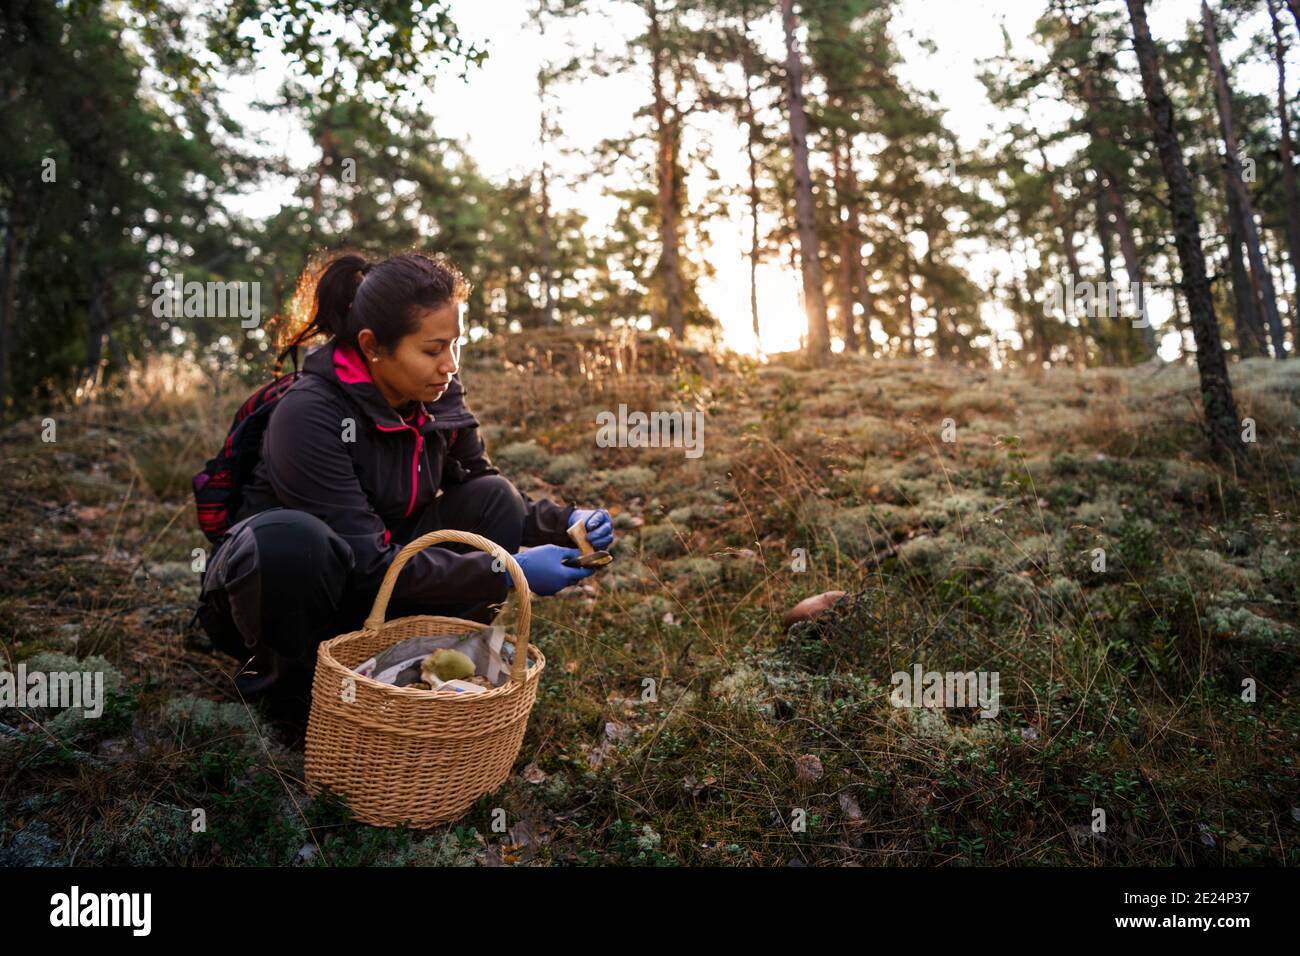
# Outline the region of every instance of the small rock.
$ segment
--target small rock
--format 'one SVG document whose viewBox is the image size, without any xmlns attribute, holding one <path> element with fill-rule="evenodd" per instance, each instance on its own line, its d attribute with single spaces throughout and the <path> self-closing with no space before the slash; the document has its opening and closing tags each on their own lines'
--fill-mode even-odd
<svg viewBox="0 0 1300 956">
<path fill-rule="evenodd" d="M 804 599 L 787 612 L 783 619 L 783 626 L 787 629 L 796 623 L 810 619 L 821 613 L 845 596 L 845 591 L 829 591 L 818 595 Z"/>
<path fill-rule="evenodd" d="M 1081 844 L 1085 844 L 1089 842 L 1104 842 L 1105 839 L 1104 834 L 1093 830 L 1091 826 L 1086 824 L 1069 826 L 1068 831 L 1076 843 Z"/>
<path fill-rule="evenodd" d="M 859 803 L 852 794 L 846 791 L 842 791 L 839 795 L 838 800 L 840 806 L 846 817 L 852 821 L 859 821 L 863 818 Z"/>
</svg>

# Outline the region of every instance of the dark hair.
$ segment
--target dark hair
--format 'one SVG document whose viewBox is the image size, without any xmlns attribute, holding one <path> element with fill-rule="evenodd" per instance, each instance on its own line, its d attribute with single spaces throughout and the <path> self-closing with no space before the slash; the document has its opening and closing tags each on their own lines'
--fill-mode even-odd
<svg viewBox="0 0 1300 956">
<path fill-rule="evenodd" d="M 415 330 L 417 311 L 466 302 L 471 287 L 458 268 L 445 258 L 415 253 L 399 254 L 383 260 L 369 261 L 359 253 L 345 252 L 308 269 L 299 285 L 300 293 L 310 286 L 312 276 L 317 275 L 312 294 L 312 309 L 307 324 L 292 337 L 277 359 L 277 368 L 291 352 L 297 366 L 297 347 L 321 334 L 344 346 L 355 346 L 360 331 L 370 328 L 382 348 L 392 349 L 400 339 Z"/>
</svg>

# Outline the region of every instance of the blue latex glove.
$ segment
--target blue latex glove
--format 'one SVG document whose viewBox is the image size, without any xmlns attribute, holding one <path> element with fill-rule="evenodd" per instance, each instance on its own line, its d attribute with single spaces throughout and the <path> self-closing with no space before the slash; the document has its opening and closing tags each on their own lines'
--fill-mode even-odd
<svg viewBox="0 0 1300 956">
<path fill-rule="evenodd" d="M 588 542 L 597 550 L 607 550 L 613 540 L 614 532 L 611 516 L 607 510 L 586 510 L 576 509 L 571 515 L 570 526 L 580 521 L 586 522 Z"/>
<path fill-rule="evenodd" d="M 549 544 L 531 548 L 513 555 L 523 571 L 531 591 L 540 596 L 549 596 L 574 583 L 594 573 L 594 568 L 571 568 L 561 563 L 564 558 L 578 556 L 581 552 L 576 548 L 565 548 L 557 545 Z M 506 569 L 499 572 L 505 575 L 511 587 L 515 585 Z"/>
</svg>

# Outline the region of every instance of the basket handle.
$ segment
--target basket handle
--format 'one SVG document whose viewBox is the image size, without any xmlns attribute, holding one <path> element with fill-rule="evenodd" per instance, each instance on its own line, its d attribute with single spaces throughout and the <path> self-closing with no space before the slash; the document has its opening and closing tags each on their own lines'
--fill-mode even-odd
<svg viewBox="0 0 1300 956">
<path fill-rule="evenodd" d="M 500 546 L 485 537 L 468 532 L 447 529 L 426 533 L 405 545 L 389 565 L 370 612 L 364 623 L 364 630 L 376 631 L 383 625 L 389 601 L 397 579 L 403 567 L 412 556 L 430 546 L 446 541 L 466 544 L 492 555 L 502 561 L 514 583 L 519 607 L 514 658 L 510 680 L 523 681 L 527 666 L 531 612 L 531 593 L 522 569 L 514 558 Z"/>
</svg>

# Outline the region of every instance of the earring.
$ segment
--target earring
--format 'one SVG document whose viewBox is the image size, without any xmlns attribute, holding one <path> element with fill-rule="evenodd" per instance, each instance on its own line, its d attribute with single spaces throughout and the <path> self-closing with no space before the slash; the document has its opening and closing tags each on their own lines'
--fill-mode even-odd
<svg viewBox="0 0 1300 956">
<path fill-rule="evenodd" d="M 372 362 L 376 362 L 379 360 L 378 356 L 372 356 L 370 357 Z"/>
</svg>

